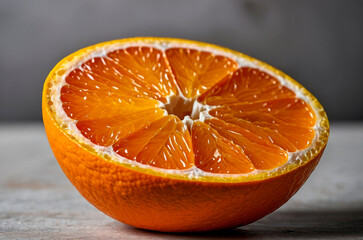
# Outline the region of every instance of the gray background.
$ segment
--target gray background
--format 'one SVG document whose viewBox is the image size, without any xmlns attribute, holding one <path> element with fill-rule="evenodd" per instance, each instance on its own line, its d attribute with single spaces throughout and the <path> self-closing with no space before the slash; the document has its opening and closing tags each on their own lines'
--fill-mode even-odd
<svg viewBox="0 0 363 240">
<path fill-rule="evenodd" d="M 160 36 L 186 38 L 219 44 L 240 51 L 269 63 L 295 78 L 305 86 L 322 102 L 331 120 L 363 120 L 363 19 L 363 1 L 305 1 L 259 0 L 255 1 L 189 0 L 178 1 L 162 0 L 133 0 L 121 1 L 101 0 L 56 1 L 34 0 L 0 0 L 0 121 L 16 121 L 41 120 L 41 95 L 42 85 L 47 75 L 57 62 L 67 55 L 81 48 L 100 42 L 114 39 L 137 36 Z"/>
</svg>

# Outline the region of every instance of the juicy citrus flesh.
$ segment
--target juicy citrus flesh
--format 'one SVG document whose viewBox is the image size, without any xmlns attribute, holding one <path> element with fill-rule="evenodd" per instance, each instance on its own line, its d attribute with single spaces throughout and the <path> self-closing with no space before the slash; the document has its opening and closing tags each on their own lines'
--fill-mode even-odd
<svg viewBox="0 0 363 240">
<path fill-rule="evenodd" d="M 107 52 L 102 56 L 92 57 L 82 62 L 65 75 L 65 81 L 60 91 L 60 99 L 62 107 L 68 118 L 72 119 L 80 133 L 94 144 L 103 147 L 111 147 L 120 157 L 146 165 L 163 169 L 184 170 L 194 167 L 205 172 L 216 174 L 244 174 L 259 170 L 271 170 L 285 164 L 289 159 L 289 154 L 308 148 L 315 136 L 316 116 L 310 105 L 304 100 L 298 97 L 293 90 L 283 85 L 277 78 L 265 71 L 252 67 L 239 66 L 236 61 L 224 55 L 190 47 L 170 47 L 166 49 L 160 49 L 155 46 L 145 46 L 141 44 Z M 174 96 L 183 98 L 185 102 L 191 102 L 190 106 L 201 105 L 205 109 L 191 120 L 191 112 L 179 113 L 182 106 L 171 108 L 172 112 L 168 112 L 165 107 Z"/>
<path fill-rule="evenodd" d="M 130 38 L 102 43 L 80 50 L 62 60 L 50 73 L 44 85 L 42 105 L 44 125 L 53 152 L 65 174 L 81 194 L 100 211 L 124 223 L 140 228 L 168 232 L 204 231 L 231 228 L 251 223 L 274 211 L 294 195 L 307 179 L 321 158 L 329 137 L 329 123 L 323 108 L 313 95 L 288 76 L 266 64 L 240 53 L 213 45 L 188 40 L 164 38 Z"/>
</svg>

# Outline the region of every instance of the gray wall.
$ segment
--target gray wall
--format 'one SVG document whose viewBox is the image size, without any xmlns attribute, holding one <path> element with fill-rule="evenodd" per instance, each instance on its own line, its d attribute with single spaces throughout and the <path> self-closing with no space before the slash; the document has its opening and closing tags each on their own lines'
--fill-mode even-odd
<svg viewBox="0 0 363 240">
<path fill-rule="evenodd" d="M 67 55 L 83 47 L 107 40 L 136 36 L 161 36 L 185 38 L 209 42 L 229 47 L 265 61 L 289 74 L 308 88 L 321 101 L 332 120 L 363 120 L 363 1 L 310 1 L 257 0 L 253 1 L 221 0 L 133 0 L 116 1 L 106 0 L 51 1 L 41 0 L 0 0 L 0 121 L 27 120 L 41 120 L 41 95 L 42 85 L 48 73 L 57 62 Z"/>
</svg>

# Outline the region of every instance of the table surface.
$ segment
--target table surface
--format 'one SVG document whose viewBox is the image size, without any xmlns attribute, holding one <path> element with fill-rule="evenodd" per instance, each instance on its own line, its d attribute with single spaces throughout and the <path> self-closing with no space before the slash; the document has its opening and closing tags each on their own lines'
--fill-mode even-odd
<svg viewBox="0 0 363 240">
<path fill-rule="evenodd" d="M 115 221 L 96 209 L 79 194 L 63 174 L 54 157 L 48 144 L 42 123 L 34 124 L 0 124 L 0 239 L 187 239 L 296 239 L 363 239 L 363 123 L 339 123 L 331 125 L 331 134 L 327 148 L 318 166 L 306 183 L 292 199 L 278 210 L 266 217 L 252 224 L 235 229 L 208 233 L 188 234 L 169 234 L 140 230 Z"/>
</svg>

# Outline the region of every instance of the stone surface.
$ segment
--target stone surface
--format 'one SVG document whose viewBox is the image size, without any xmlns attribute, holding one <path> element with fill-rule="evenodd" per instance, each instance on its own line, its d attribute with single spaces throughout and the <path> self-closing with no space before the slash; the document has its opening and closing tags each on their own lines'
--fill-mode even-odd
<svg viewBox="0 0 363 240">
<path fill-rule="evenodd" d="M 48 144 L 42 124 L 26 124 L 0 125 L 0 239 L 187 239 L 315 239 L 363 239 L 363 123 L 340 123 L 332 125 L 331 136 L 325 153 L 322 158 L 320 163 L 305 185 L 289 202 L 275 212 L 255 223 L 235 229 L 217 232 L 193 234 L 168 234 L 139 230 L 115 221 L 96 209 L 81 197 L 62 172 L 55 159 Z"/>
</svg>

